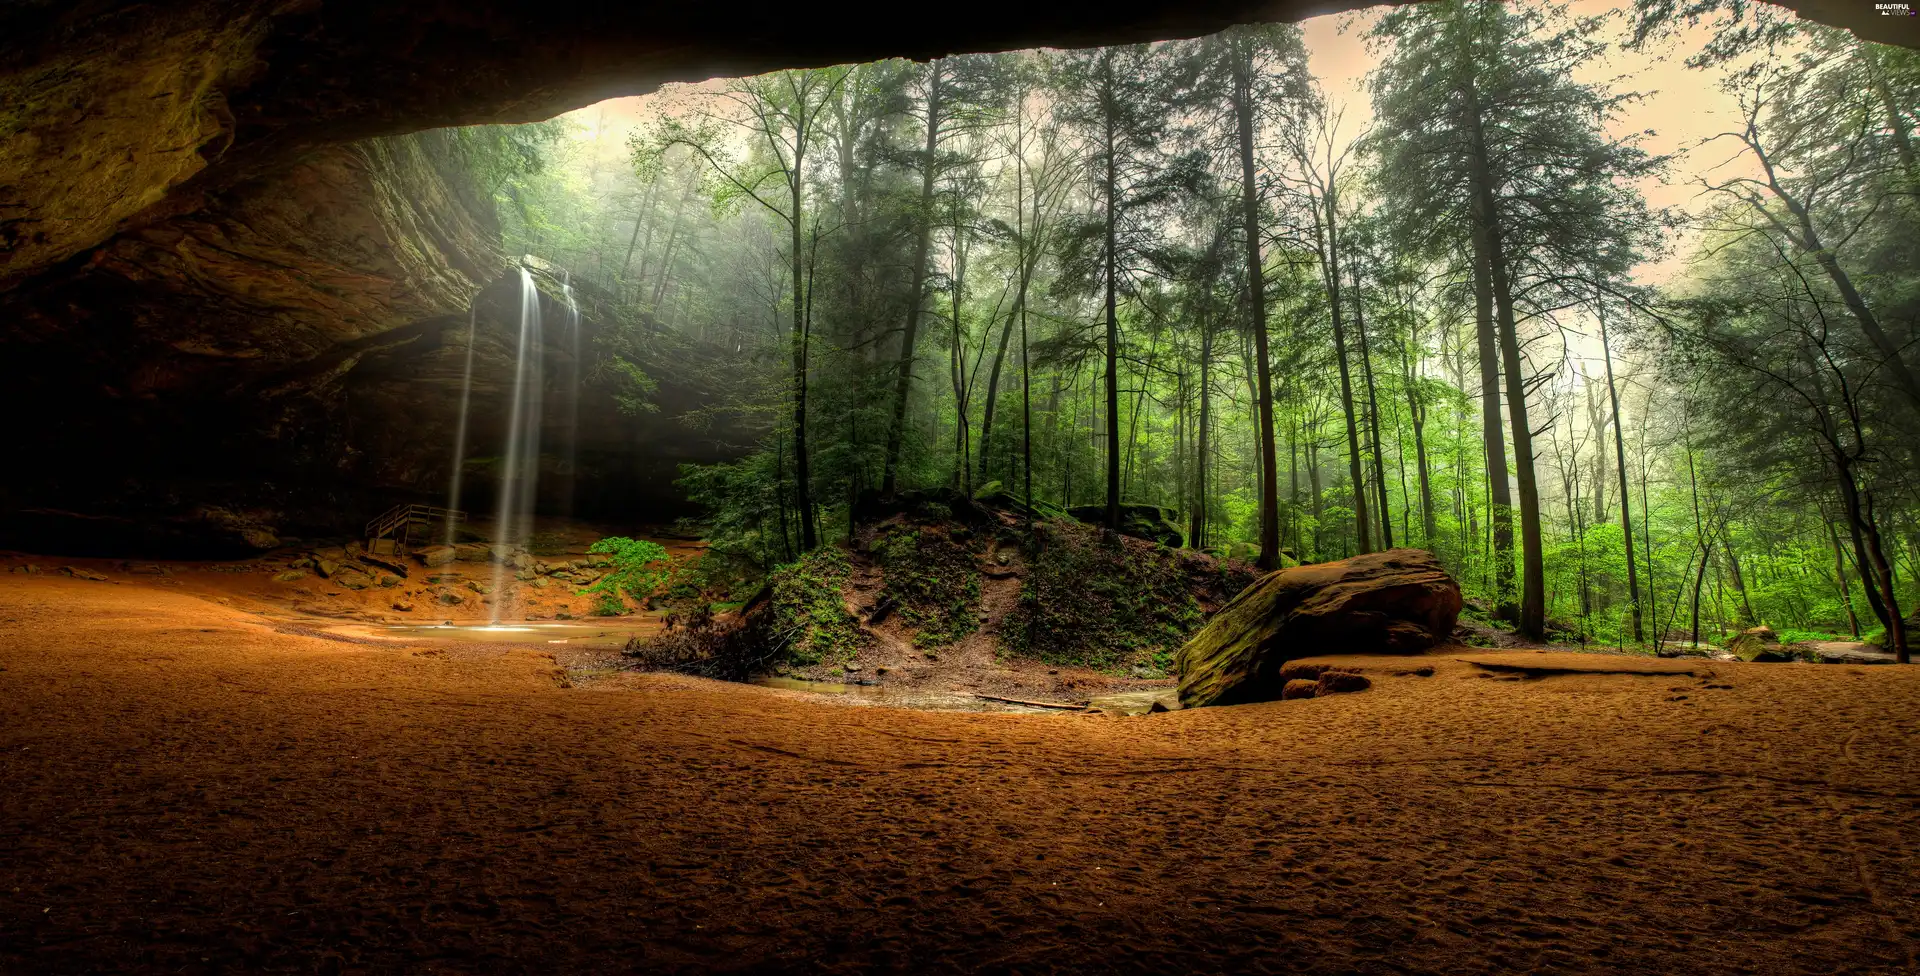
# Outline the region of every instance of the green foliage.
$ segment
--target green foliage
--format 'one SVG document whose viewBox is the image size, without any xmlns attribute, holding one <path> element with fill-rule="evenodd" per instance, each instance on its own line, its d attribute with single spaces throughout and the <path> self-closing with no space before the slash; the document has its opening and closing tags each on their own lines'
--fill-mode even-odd
<svg viewBox="0 0 1920 976">
<path fill-rule="evenodd" d="M 955 536 L 966 531 L 956 526 L 950 533 L 909 524 L 884 527 L 873 543 L 873 552 L 887 574 L 884 598 L 892 602 L 901 617 L 916 628 L 915 646 L 938 647 L 958 640 L 977 629 L 977 610 L 980 600 L 980 577 L 974 549 Z"/>
<path fill-rule="evenodd" d="M 669 559 L 666 550 L 657 543 L 623 537 L 607 537 L 596 542 L 587 550 L 591 554 L 606 554 L 611 556 L 611 566 L 605 575 L 581 592 L 603 594 L 600 605 L 607 605 L 609 596 L 617 604 L 621 592 L 644 601 L 667 575 L 667 567 L 660 565 Z M 597 604 L 595 613 L 602 612 Z"/>
<path fill-rule="evenodd" d="M 617 616 L 624 615 L 628 609 L 626 604 L 616 592 L 608 591 L 599 593 L 590 611 L 595 616 Z"/>
<path fill-rule="evenodd" d="M 778 568 L 769 577 L 774 638 L 783 642 L 785 658 L 793 664 L 806 665 L 850 660 L 864 641 L 857 620 L 846 608 L 841 594 L 851 571 L 846 552 L 838 547 L 828 546 L 813 551 L 792 564 Z"/>
</svg>

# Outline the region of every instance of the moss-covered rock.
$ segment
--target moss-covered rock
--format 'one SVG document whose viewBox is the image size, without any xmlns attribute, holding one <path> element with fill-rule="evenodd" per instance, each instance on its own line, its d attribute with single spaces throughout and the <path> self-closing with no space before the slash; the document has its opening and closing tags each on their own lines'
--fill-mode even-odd
<svg viewBox="0 0 1920 976">
<path fill-rule="evenodd" d="M 1418 653 L 1448 637 L 1461 609 L 1461 591 L 1429 552 L 1398 549 L 1338 561 L 1275 571 L 1246 589 L 1180 648 L 1176 660 L 1180 677 L 1179 694 L 1183 707 L 1267 701 L 1281 698 L 1286 688 L 1281 666 L 1292 659 L 1330 653 Z"/>
<path fill-rule="evenodd" d="M 1751 663 L 1777 663 L 1795 660 L 1793 652 L 1780 644 L 1774 631 L 1763 625 L 1746 630 L 1729 641 L 1728 648 L 1739 661 Z"/>
</svg>

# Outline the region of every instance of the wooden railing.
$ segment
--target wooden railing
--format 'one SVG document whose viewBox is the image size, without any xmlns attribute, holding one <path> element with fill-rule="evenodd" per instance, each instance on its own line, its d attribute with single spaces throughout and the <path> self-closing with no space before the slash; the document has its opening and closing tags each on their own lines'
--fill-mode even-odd
<svg viewBox="0 0 1920 976">
<path fill-rule="evenodd" d="M 417 504 L 400 504 L 366 524 L 367 551 L 378 552 L 377 543 L 382 539 L 392 538 L 394 555 L 403 555 L 409 547 L 416 527 L 424 530 L 440 524 L 464 522 L 467 516 L 465 512 L 437 506 Z"/>
</svg>

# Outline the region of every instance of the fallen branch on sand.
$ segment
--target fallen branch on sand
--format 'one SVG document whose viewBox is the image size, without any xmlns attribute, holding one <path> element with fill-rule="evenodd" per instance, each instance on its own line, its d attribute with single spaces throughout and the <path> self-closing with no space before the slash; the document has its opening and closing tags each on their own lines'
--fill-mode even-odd
<svg viewBox="0 0 1920 976">
<path fill-rule="evenodd" d="M 1024 700 L 984 694 L 975 693 L 974 697 L 985 700 L 1004 703 L 1035 707 L 1077 711 L 1087 708 L 1091 702 L 1073 703 L 1061 703 Z"/>
</svg>

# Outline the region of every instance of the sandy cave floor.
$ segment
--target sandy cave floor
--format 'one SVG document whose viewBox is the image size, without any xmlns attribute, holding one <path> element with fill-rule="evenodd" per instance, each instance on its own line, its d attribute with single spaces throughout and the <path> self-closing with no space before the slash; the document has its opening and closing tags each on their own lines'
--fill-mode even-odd
<svg viewBox="0 0 1920 976">
<path fill-rule="evenodd" d="M 1423 659 L 1347 658 L 1375 679 L 1372 690 L 1328 698 L 1137 717 L 989 714 L 830 707 L 814 696 L 661 675 L 563 689 L 556 660 L 535 646 L 375 643 L 290 631 L 259 615 L 160 585 L 0 576 L 0 972 L 159 971 L 413 972 L 876 971 L 1580 972 L 1697 973 L 1914 972 L 1919 942 L 1920 668 L 1687 662 L 1450 648 Z"/>
</svg>

